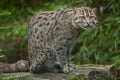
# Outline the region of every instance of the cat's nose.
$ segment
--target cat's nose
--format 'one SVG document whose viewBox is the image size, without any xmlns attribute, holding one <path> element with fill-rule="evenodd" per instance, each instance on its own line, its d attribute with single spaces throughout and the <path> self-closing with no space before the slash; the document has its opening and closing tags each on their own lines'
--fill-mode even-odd
<svg viewBox="0 0 120 80">
<path fill-rule="evenodd" d="M 91 24 L 87 23 L 87 27 L 90 27 L 90 25 Z"/>
</svg>

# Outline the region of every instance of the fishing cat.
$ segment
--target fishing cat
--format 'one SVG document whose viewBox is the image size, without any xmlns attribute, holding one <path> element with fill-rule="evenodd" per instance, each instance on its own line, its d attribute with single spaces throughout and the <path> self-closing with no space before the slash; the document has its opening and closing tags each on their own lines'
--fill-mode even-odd
<svg viewBox="0 0 120 80">
<path fill-rule="evenodd" d="M 80 33 L 80 32 L 88 29 L 94 27 L 97 22 L 96 17 L 96 9 L 94 8 L 92 9 L 88 7 L 79 7 L 81 8 L 76 8 L 70 9 L 66 8 L 56 11 L 49 11 L 43 12 L 39 14 L 34 16 L 31 20 L 29 24 L 28 35 L 28 47 L 29 57 L 30 67 L 30 71 L 34 73 L 38 72 L 47 71 L 56 72 L 60 72 L 58 71 L 60 70 L 56 69 L 56 65 L 59 65 L 64 73 L 68 73 L 74 71 L 74 67 L 70 64 L 70 50 L 73 43 L 77 37 Z"/>
</svg>

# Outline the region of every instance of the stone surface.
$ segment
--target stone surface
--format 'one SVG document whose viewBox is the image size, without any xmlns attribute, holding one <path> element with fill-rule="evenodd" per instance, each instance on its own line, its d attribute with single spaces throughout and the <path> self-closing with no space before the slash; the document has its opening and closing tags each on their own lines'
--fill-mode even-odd
<svg viewBox="0 0 120 80">
<path fill-rule="evenodd" d="M 23 80 L 72 80 L 72 79 L 76 80 L 80 79 L 78 80 L 82 79 L 80 80 L 107 80 L 105 79 L 109 80 L 107 79 L 112 80 L 114 80 L 114 79 L 117 75 L 117 69 L 112 65 L 77 65 L 77 67 L 74 73 L 64 74 L 66 73 L 47 73 L 49 72 L 43 73 L 35 74 L 29 73 L 31 74 L 30 76 L 24 79 L 20 79 Z M 22 72 L 20 73 L 5 73 L 5 75 L 11 75 L 24 73 L 28 73 L 30 72 Z M 115 79 L 115 80 L 119 80 L 120 79 Z M 77 79 L 74 79 L 75 78 Z"/>
</svg>

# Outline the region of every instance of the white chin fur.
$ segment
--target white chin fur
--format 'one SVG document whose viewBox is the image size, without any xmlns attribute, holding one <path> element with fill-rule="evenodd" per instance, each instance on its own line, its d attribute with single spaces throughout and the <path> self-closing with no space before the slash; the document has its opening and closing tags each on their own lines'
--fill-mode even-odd
<svg viewBox="0 0 120 80">
<path fill-rule="evenodd" d="M 79 27 L 85 30 L 89 29 L 81 26 Z"/>
</svg>

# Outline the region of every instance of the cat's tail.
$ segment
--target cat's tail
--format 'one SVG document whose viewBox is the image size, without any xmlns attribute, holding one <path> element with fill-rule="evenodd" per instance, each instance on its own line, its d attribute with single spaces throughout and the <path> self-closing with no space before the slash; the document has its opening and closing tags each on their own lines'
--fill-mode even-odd
<svg viewBox="0 0 120 80">
<path fill-rule="evenodd" d="M 25 60 L 20 60 L 15 63 L 11 64 L 0 62 L 0 73 L 7 73 L 20 72 L 29 72 L 29 62 Z"/>
</svg>

